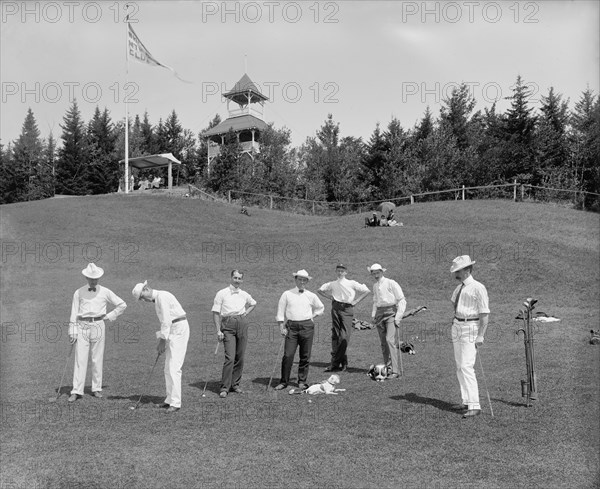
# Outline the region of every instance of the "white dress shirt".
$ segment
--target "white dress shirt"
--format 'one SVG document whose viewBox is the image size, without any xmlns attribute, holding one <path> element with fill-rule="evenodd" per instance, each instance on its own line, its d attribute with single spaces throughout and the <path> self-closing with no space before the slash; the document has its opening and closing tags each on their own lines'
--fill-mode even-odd
<svg viewBox="0 0 600 489">
<path fill-rule="evenodd" d="M 229 286 L 217 292 L 211 311 L 218 313 L 223 317 L 235 316 L 243 314 L 246 310 L 246 306 L 252 306 L 256 305 L 256 301 L 252 298 L 250 294 L 239 288 L 236 288 L 232 285 Z"/>
<path fill-rule="evenodd" d="M 70 318 L 69 335 L 77 335 L 77 330 L 76 325 L 79 318 L 99 317 L 113 321 L 126 310 L 126 303 L 109 289 L 98 284 L 96 284 L 96 291 L 90 291 L 88 284 L 76 290 L 73 296 L 71 313 Z M 108 303 L 116 307 L 108 315 L 106 311 Z"/>
<path fill-rule="evenodd" d="M 296 287 L 284 292 L 279 300 L 276 321 L 281 322 L 286 320 L 297 321 L 302 321 L 312 319 L 317 316 L 323 314 L 324 310 L 324 306 L 317 295 L 305 289 L 301 293 L 297 287 Z"/>
<path fill-rule="evenodd" d="M 318 289 L 322 292 L 329 292 L 335 301 L 350 304 L 354 301 L 357 293 L 364 293 L 369 291 L 368 287 L 353 280 L 346 279 L 345 276 L 341 278 L 324 284 Z"/>
<path fill-rule="evenodd" d="M 377 307 L 384 307 L 397 306 L 396 320 L 400 320 L 401 319 L 406 307 L 406 300 L 399 284 L 393 280 L 385 277 L 381 277 L 380 280 L 376 281 L 373 286 L 373 302 L 372 317 L 376 316 Z"/>
<path fill-rule="evenodd" d="M 452 295 L 451 302 L 456 305 L 455 315 L 459 318 L 476 318 L 481 314 L 490 313 L 488 296 L 487 291 L 484 285 L 476 280 L 470 275 L 462 283 L 457 286 Z M 459 300 L 458 304 L 456 304 L 457 296 L 461 288 L 462 284 L 464 284 Z"/>
<path fill-rule="evenodd" d="M 171 328 L 173 320 L 186 316 L 186 314 L 182 307 L 173 294 L 166 291 L 153 290 L 152 298 L 155 303 L 155 308 L 160 324 L 160 331 L 156 332 L 156 338 L 168 340 L 171 332 Z"/>
</svg>

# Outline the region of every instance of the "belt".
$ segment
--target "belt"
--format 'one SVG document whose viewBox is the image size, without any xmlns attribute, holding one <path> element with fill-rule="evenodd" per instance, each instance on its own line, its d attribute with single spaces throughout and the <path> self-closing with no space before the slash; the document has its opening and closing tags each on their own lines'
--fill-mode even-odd
<svg viewBox="0 0 600 489">
<path fill-rule="evenodd" d="M 377 306 L 377 309 L 385 309 L 396 308 L 398 307 L 394 304 L 390 305 L 384 306 Z"/>
<path fill-rule="evenodd" d="M 350 303 L 346 303 L 338 301 L 334 299 L 333 302 L 343 306 L 346 307 L 352 307 L 352 304 Z"/>
<path fill-rule="evenodd" d="M 175 318 L 177 319 L 172 320 L 172 324 L 182 321 L 187 319 L 186 316 L 182 316 L 184 317 Z"/>
<path fill-rule="evenodd" d="M 98 321 L 103 320 L 105 316 L 97 317 L 83 317 L 79 316 L 78 319 L 80 321 L 94 322 Z"/>
<path fill-rule="evenodd" d="M 454 319 L 461 322 L 478 321 L 479 321 L 479 317 L 473 318 L 459 318 L 455 316 Z"/>
</svg>

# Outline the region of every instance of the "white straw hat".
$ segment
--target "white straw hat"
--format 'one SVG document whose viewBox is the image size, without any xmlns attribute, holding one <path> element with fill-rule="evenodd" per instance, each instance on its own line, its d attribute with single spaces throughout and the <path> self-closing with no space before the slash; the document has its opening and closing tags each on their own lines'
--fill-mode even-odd
<svg viewBox="0 0 600 489">
<path fill-rule="evenodd" d="M 86 277 L 92 279 L 99 279 L 104 274 L 104 270 L 100 267 L 97 266 L 93 263 L 89 263 L 87 267 L 83 270 L 82 269 L 82 274 Z"/>
<path fill-rule="evenodd" d="M 476 263 L 475 261 L 471 261 L 471 259 L 469 255 L 463 255 L 458 257 L 457 257 L 453 260 L 450 272 L 453 273 L 469 266 Z"/>
<path fill-rule="evenodd" d="M 135 299 L 138 300 L 142 297 L 141 296 L 142 291 L 147 284 L 147 281 L 142 282 L 144 283 L 140 283 L 136 284 L 132 291 L 132 294 Z"/>
</svg>

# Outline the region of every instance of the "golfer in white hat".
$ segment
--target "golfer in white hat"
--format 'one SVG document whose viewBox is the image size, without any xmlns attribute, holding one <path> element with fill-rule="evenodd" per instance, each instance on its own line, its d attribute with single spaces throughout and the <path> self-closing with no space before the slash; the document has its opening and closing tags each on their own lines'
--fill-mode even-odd
<svg viewBox="0 0 600 489">
<path fill-rule="evenodd" d="M 384 277 L 385 269 L 378 262 L 367 268 L 375 282 L 373 286 L 373 298 L 372 319 L 376 326 L 379 334 L 384 363 L 389 367 L 391 364 L 392 372 L 386 377 L 389 379 L 395 379 L 400 378 L 398 356 L 398 343 L 396 339 L 397 329 L 403 316 L 407 303 L 400 285 L 394 280 Z"/>
<path fill-rule="evenodd" d="M 283 293 L 279 301 L 276 319 L 280 326 L 280 332 L 285 338 L 284 352 L 281 369 L 281 379 L 275 390 L 285 389 L 289 383 L 294 358 L 297 347 L 299 347 L 298 386 L 302 390 L 308 388 L 307 379 L 314 334 L 314 317 L 323 314 L 324 306 L 317 295 L 305 289 L 306 285 L 311 278 L 307 271 L 303 269 L 293 274 L 297 286 Z"/>
<path fill-rule="evenodd" d="M 450 271 L 460 283 L 455 289 L 450 300 L 454 306 L 454 316 L 452 328 L 452 337 L 457 375 L 459 381 L 462 399 L 462 404 L 454 407 L 459 411 L 465 411 L 463 418 L 467 418 L 481 414 L 478 386 L 474 368 L 476 359 L 477 347 L 482 345 L 488 324 L 490 310 L 487 291 L 484 285 L 472 278 L 472 265 L 476 263 L 467 255 L 457 257 L 453 260 Z"/>
<path fill-rule="evenodd" d="M 146 282 L 136 284 L 131 293 L 135 299 L 155 303 L 155 310 L 160 323 L 160 331 L 155 333 L 158 340 L 157 349 L 159 354 L 166 353 L 164 372 L 166 387 L 166 398 L 161 407 L 165 408 L 169 414 L 180 410 L 182 401 L 181 396 L 182 367 L 185 359 L 190 332 L 189 325 L 187 320 L 186 313 L 174 295 L 166 291 L 152 289 Z"/>
<path fill-rule="evenodd" d="M 99 285 L 99 279 L 104 275 L 104 270 L 93 263 L 89 263 L 81 273 L 86 277 L 88 284 L 76 290 L 73 296 L 69 328 L 69 335 L 71 343 L 76 343 L 74 367 L 73 386 L 68 402 L 74 402 L 83 395 L 89 352 L 91 347 L 92 377 L 92 396 L 102 398 L 102 386 L 103 358 L 105 343 L 105 320 L 113 321 L 126 310 L 126 303 L 109 289 Z M 116 306 L 110 313 L 106 313 L 108 304 Z"/>
</svg>

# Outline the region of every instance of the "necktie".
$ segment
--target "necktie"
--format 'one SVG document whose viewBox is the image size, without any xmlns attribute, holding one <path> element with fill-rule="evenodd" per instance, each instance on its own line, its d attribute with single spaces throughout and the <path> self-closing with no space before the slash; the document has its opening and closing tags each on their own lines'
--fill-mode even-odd
<svg viewBox="0 0 600 489">
<path fill-rule="evenodd" d="M 454 312 L 456 313 L 457 308 L 462 291 L 464 287 L 464 283 L 462 283 L 458 293 L 456 299 L 454 306 Z"/>
<path fill-rule="evenodd" d="M 299 290 L 299 293 L 302 293 L 300 294 L 304 293 L 304 288 L 303 290 Z"/>
<path fill-rule="evenodd" d="M 92 288 L 88 288 L 88 291 L 94 291 L 95 293 L 96 289 L 95 287 L 90 287 Z"/>
</svg>

